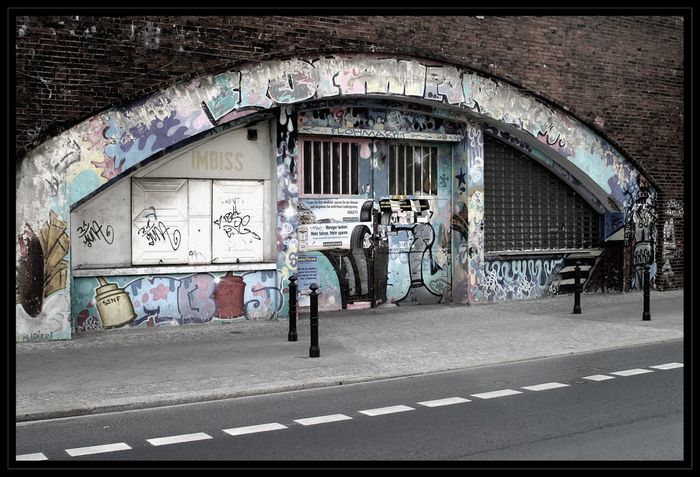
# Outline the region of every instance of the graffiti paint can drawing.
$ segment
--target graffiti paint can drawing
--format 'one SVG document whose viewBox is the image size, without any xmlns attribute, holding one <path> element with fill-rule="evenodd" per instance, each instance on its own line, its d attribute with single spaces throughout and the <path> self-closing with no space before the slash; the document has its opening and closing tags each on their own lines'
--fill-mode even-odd
<svg viewBox="0 0 700 477">
<path fill-rule="evenodd" d="M 229 270 L 225 276 L 221 278 L 215 292 L 215 299 L 217 310 L 215 314 L 216 318 L 233 318 L 241 316 L 245 314 L 244 305 L 244 296 L 245 284 L 241 276 L 234 276 Z"/>
<path fill-rule="evenodd" d="M 109 284 L 103 277 L 97 277 L 101 286 L 96 289 L 96 302 L 103 328 L 111 328 L 124 325 L 137 316 L 134 309 L 129 296 L 126 292 L 115 284 Z"/>
</svg>

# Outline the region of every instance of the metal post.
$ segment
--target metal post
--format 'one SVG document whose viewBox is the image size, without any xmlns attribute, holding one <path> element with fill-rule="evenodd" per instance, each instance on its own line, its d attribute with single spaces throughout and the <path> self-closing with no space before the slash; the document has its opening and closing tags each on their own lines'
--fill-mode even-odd
<svg viewBox="0 0 700 477">
<path fill-rule="evenodd" d="M 321 292 L 317 291 L 319 287 L 316 283 L 312 283 L 309 288 L 311 289 L 310 298 L 310 339 L 311 343 L 309 353 L 309 357 L 320 357 L 320 349 L 318 343 L 318 296 Z"/>
<path fill-rule="evenodd" d="M 297 331 L 296 327 L 297 311 L 296 307 L 297 301 L 297 287 L 296 283 L 297 277 L 293 275 L 289 277 L 289 326 L 288 341 L 297 341 Z"/>
<path fill-rule="evenodd" d="M 580 261 L 576 261 L 574 282 L 575 288 L 575 292 L 574 296 L 575 300 L 573 314 L 581 314 L 580 297 L 581 290 L 580 279 Z"/>
<path fill-rule="evenodd" d="M 643 286 L 644 308 L 642 318 L 645 322 L 646 321 L 650 320 L 650 268 L 647 263 L 644 268 L 643 277 Z"/>
</svg>

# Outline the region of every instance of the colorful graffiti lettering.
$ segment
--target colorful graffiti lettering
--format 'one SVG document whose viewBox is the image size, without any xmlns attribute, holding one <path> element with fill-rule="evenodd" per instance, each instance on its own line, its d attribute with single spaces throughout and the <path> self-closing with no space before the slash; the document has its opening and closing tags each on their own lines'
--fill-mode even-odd
<svg viewBox="0 0 700 477">
<path fill-rule="evenodd" d="M 79 332 L 123 326 L 134 327 L 144 327 L 182 325 L 236 319 L 254 320 L 271 319 L 280 311 L 282 292 L 277 281 L 276 272 L 247 272 L 237 276 L 229 272 L 218 276 L 208 273 L 180 276 L 139 277 L 135 279 L 123 277 L 111 277 L 111 284 L 102 278 L 98 279 L 98 287 L 94 287 L 95 278 L 76 278 L 77 299 L 73 311 Z"/>
</svg>

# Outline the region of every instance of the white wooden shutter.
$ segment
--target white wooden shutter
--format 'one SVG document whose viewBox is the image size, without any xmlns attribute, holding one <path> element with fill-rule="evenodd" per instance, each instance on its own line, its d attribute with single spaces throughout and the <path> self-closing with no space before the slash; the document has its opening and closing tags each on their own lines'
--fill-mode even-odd
<svg viewBox="0 0 700 477">
<path fill-rule="evenodd" d="M 133 265 L 154 264 L 179 264 L 188 262 L 188 182 L 184 179 L 133 179 L 132 186 L 132 261 Z"/>
<path fill-rule="evenodd" d="M 212 190 L 212 263 L 261 261 L 263 257 L 264 229 L 263 211 L 264 203 L 263 185 L 262 181 L 218 181 L 214 180 Z"/>
</svg>

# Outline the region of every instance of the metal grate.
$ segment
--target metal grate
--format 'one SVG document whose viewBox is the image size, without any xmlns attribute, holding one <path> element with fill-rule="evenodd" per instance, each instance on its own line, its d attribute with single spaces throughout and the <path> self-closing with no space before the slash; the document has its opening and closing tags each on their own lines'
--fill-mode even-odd
<svg viewBox="0 0 700 477">
<path fill-rule="evenodd" d="M 589 204 L 564 182 L 543 166 L 519 151 L 490 136 L 485 137 L 484 182 L 485 222 L 485 247 L 488 252 L 581 249 L 597 248 L 600 244 L 601 216 Z"/>
<path fill-rule="evenodd" d="M 303 195 L 358 195 L 358 179 L 357 175 L 360 144 L 346 140 L 337 140 L 304 140 L 302 149 L 303 157 Z"/>
<path fill-rule="evenodd" d="M 432 146 L 399 144 L 389 146 L 389 195 L 437 195 L 437 147 Z"/>
</svg>

